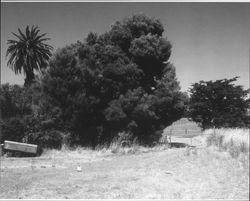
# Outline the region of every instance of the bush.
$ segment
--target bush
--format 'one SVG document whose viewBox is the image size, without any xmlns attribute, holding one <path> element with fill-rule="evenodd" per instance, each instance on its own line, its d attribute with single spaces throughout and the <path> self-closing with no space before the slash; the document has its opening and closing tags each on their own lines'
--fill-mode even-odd
<svg viewBox="0 0 250 201">
<path fill-rule="evenodd" d="M 42 131 L 34 133 L 30 133 L 27 140 L 29 142 L 27 143 L 37 144 L 40 148 L 57 149 L 61 149 L 63 140 L 63 137 L 61 132 L 54 130 L 50 130 L 48 131 Z"/>
<path fill-rule="evenodd" d="M 26 126 L 27 126 L 25 121 L 23 118 L 15 117 L 11 117 L 13 118 L 5 119 L 5 120 L 2 127 L 2 131 L 3 135 L 1 141 L 2 144 L 6 140 L 18 142 L 23 142 L 25 143 L 26 136 L 25 134 Z M 33 157 L 37 154 L 28 153 L 17 151 L 8 150 L 4 150 L 2 151 L 8 155 L 6 156 L 15 157 Z M 38 155 L 40 155 L 41 151 L 39 146 L 38 151 Z"/>
<path fill-rule="evenodd" d="M 26 88 L 22 87 L 18 85 L 3 84 L 0 88 L 0 110 L 2 113 L 2 117 L 4 120 L 7 119 L 14 117 L 21 117 L 28 114 L 31 114 L 31 95 L 30 91 Z"/>
<path fill-rule="evenodd" d="M 18 142 L 22 142 L 23 139 L 25 135 L 25 125 L 22 119 L 17 117 L 13 117 L 8 119 L 4 121 L 3 120 L 2 130 L 2 134 L 3 134 L 1 139 L 1 143 L 2 143 L 6 140 L 14 141 Z"/>
<path fill-rule="evenodd" d="M 57 129 L 60 127 L 60 123 L 58 123 L 57 119 L 53 118 L 50 118 L 49 115 L 45 114 L 46 115 L 39 115 L 37 116 L 33 115 L 25 116 L 24 120 L 25 124 L 25 136 L 23 140 L 25 143 L 29 143 L 38 145 L 39 149 L 46 148 L 51 148 L 60 149 L 62 145 L 64 136 L 62 132 Z"/>
<path fill-rule="evenodd" d="M 60 149 L 62 141 L 62 135 L 57 131 L 61 126 L 61 122 L 57 115 L 61 111 L 56 107 L 52 107 L 48 102 L 44 96 L 42 92 L 42 86 L 40 82 L 40 78 L 37 77 L 35 81 L 31 86 L 27 87 L 23 87 L 16 85 L 11 85 L 7 84 L 1 85 L 0 92 L 0 107 L 2 114 L 2 133 L 1 144 L 6 140 L 19 142 L 30 143 L 39 145 L 39 149 L 38 152 L 41 152 L 42 148 L 53 148 Z M 9 155 L 16 156 L 29 156 L 29 154 L 18 152 L 8 152 Z"/>
</svg>

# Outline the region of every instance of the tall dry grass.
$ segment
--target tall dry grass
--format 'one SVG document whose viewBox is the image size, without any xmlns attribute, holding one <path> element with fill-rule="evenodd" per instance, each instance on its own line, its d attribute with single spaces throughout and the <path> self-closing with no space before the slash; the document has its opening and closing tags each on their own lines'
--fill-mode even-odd
<svg viewBox="0 0 250 201">
<path fill-rule="evenodd" d="M 223 150 L 228 151 L 233 158 L 237 158 L 241 153 L 246 154 L 244 153 L 249 154 L 249 129 L 234 128 L 232 129 L 223 128 L 221 129 L 211 129 L 205 130 L 203 134 L 207 136 L 206 140 L 207 146 L 211 146 L 211 145 L 215 146 L 219 148 L 219 150 Z"/>
<path fill-rule="evenodd" d="M 160 144 L 160 143 L 155 145 L 155 146 L 150 147 L 141 145 L 138 143 L 137 139 L 129 140 L 124 140 L 120 137 L 118 138 L 114 138 L 114 140 L 109 144 L 105 144 L 96 146 L 94 149 L 90 147 L 80 147 L 82 146 L 71 148 L 73 147 L 68 147 L 67 145 L 63 145 L 61 149 L 60 150 L 50 149 L 45 149 L 41 157 L 44 158 L 62 158 L 67 157 L 73 159 L 85 157 L 86 158 L 92 158 L 106 156 L 115 154 L 117 155 L 146 153 L 151 152 L 164 150 L 169 149 L 169 145 L 166 143 Z"/>
</svg>

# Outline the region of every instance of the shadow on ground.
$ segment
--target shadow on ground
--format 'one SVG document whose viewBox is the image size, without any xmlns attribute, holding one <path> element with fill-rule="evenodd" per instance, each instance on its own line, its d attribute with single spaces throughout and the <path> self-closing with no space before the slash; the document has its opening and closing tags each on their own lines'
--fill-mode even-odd
<svg viewBox="0 0 250 201">
<path fill-rule="evenodd" d="M 196 146 L 192 146 L 186 143 L 174 142 L 170 143 L 169 143 L 171 148 L 180 148 L 189 147 L 193 148 Z"/>
</svg>

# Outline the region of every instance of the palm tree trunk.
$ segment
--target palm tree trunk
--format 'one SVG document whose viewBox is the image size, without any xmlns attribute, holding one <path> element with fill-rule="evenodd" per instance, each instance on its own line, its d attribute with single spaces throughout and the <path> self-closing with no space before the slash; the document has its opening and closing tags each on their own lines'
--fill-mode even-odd
<svg viewBox="0 0 250 201">
<path fill-rule="evenodd" d="M 30 73 L 26 73 L 26 76 L 24 86 L 27 87 L 28 87 L 34 82 L 35 78 L 34 73 L 32 72 L 28 72 Z"/>
</svg>

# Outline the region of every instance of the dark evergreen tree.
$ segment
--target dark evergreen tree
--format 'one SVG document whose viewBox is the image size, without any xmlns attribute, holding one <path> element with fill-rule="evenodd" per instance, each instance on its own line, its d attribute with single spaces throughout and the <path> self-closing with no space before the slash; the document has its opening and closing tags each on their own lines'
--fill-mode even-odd
<svg viewBox="0 0 250 201">
<path fill-rule="evenodd" d="M 73 134 L 73 138 L 82 144 L 89 144 L 94 145 L 98 143 L 110 141 L 115 136 L 122 131 L 130 132 L 134 137 L 138 137 L 141 142 L 146 143 L 151 143 L 159 137 L 156 133 L 182 116 L 184 111 L 187 98 L 181 91 L 175 75 L 175 67 L 168 62 L 171 52 L 171 45 L 167 38 L 162 36 L 164 29 L 160 21 L 143 15 L 137 15 L 117 22 L 111 28 L 111 30 L 99 36 L 91 32 L 84 42 L 78 42 L 57 51 L 51 60 L 50 67 L 44 75 L 42 84 L 44 95 L 49 102 L 54 107 L 58 108 L 58 114 L 64 123 L 63 125 Z"/>
<path fill-rule="evenodd" d="M 225 79 L 213 81 L 201 81 L 192 85 L 192 87 L 190 91 L 191 95 L 189 107 L 189 114 L 192 119 L 197 122 L 200 123 L 203 129 L 210 128 L 214 126 L 218 128 L 223 127 L 245 127 L 249 126 L 249 116 L 247 112 L 250 108 L 250 99 L 246 97 L 249 95 L 249 90 L 244 90 L 242 86 L 234 84 L 238 77 L 230 79 Z"/>
</svg>

